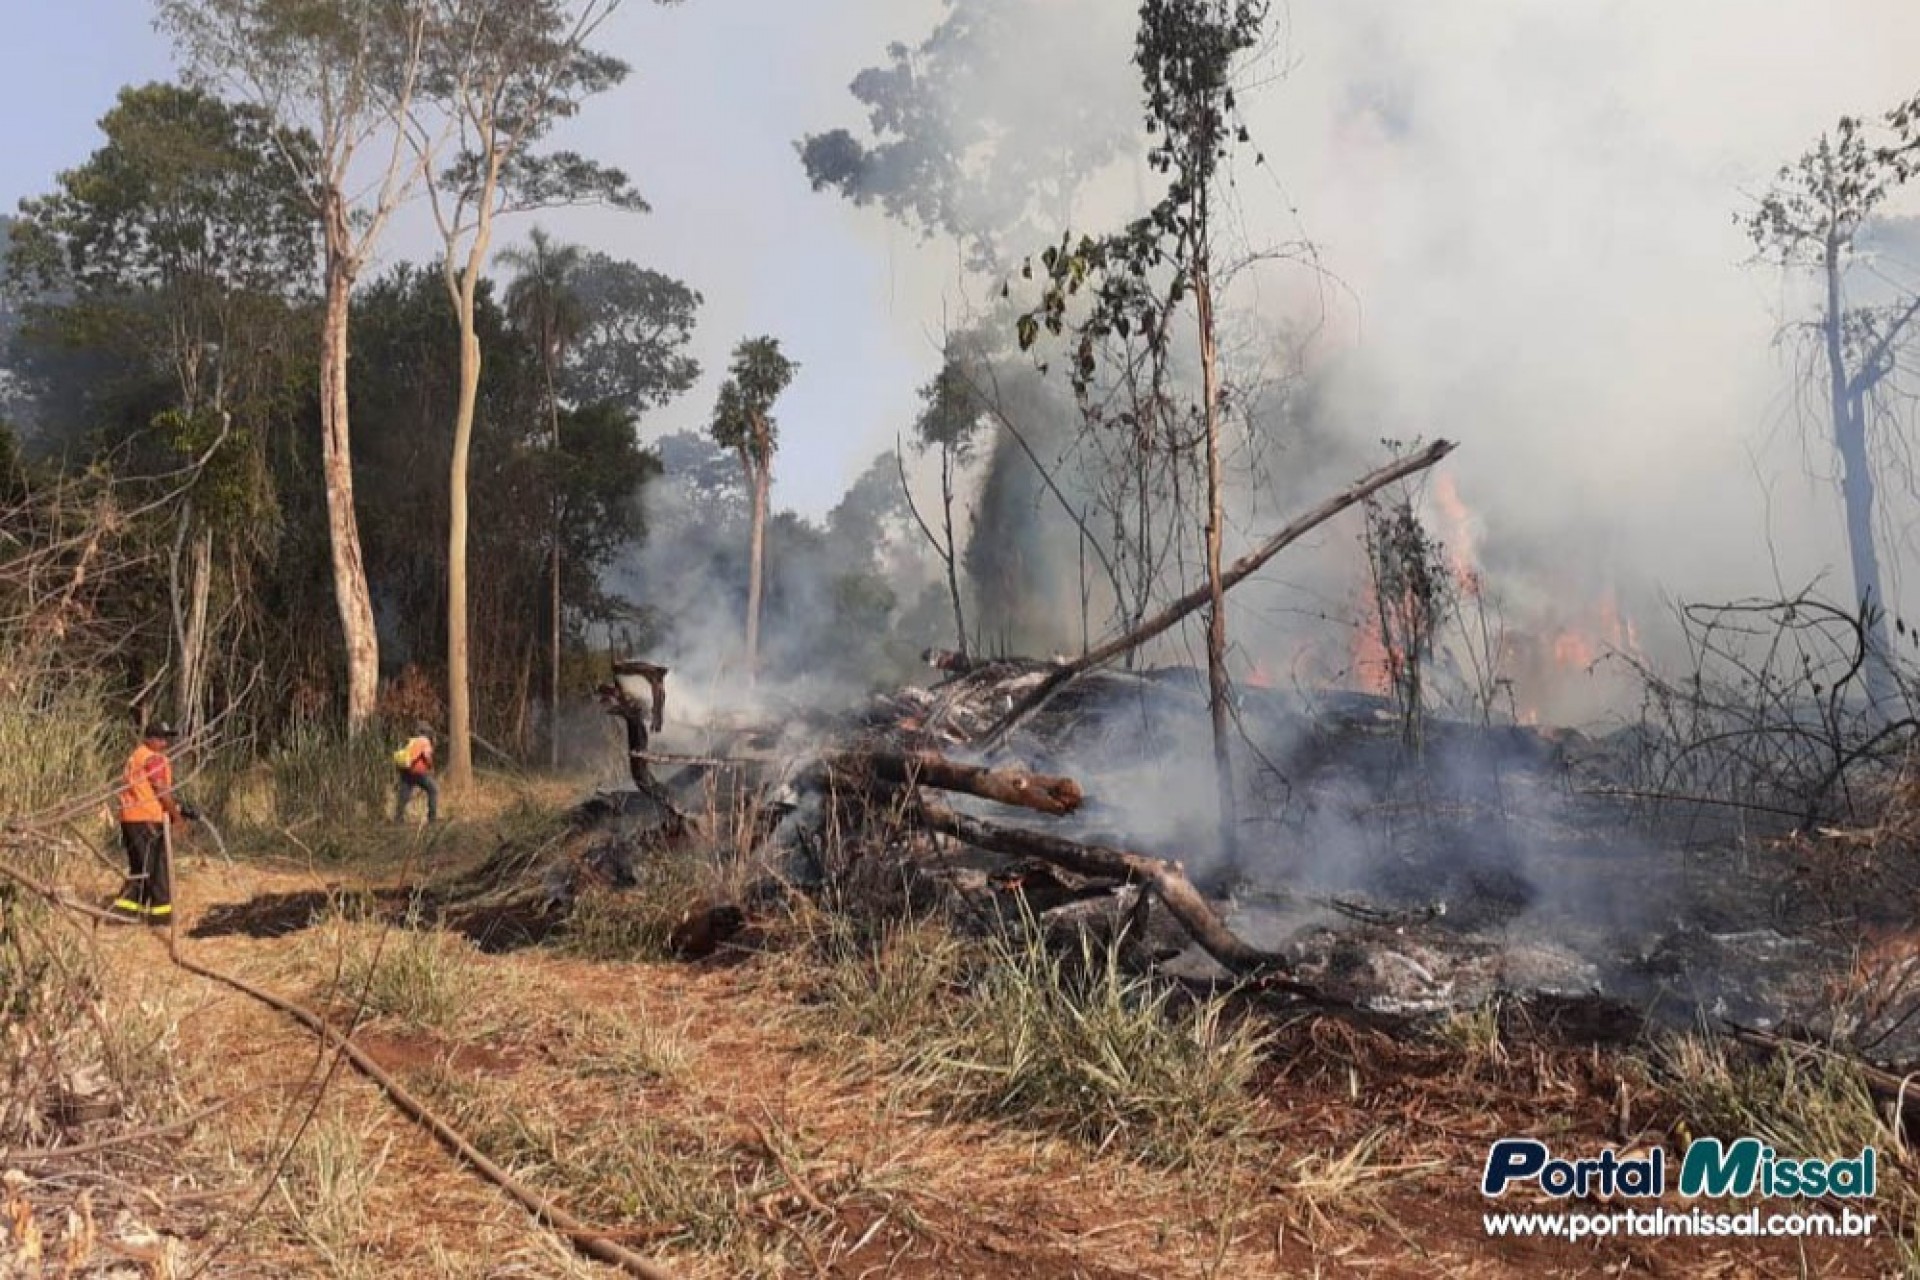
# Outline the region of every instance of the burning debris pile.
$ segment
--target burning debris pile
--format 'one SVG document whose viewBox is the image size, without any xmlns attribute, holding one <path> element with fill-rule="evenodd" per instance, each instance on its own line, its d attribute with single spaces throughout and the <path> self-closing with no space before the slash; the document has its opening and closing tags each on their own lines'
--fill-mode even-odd
<svg viewBox="0 0 1920 1280">
<path fill-rule="evenodd" d="M 1238 780 L 1239 838 L 1222 849 L 1213 820 L 1205 677 L 1189 669 L 1096 670 L 1058 681 L 1059 664 L 1029 660 L 961 661 L 948 656 L 938 681 L 879 694 L 852 710 L 795 714 L 774 723 L 668 727 L 657 741 L 688 745 L 687 752 L 632 751 L 636 789 L 596 796 L 552 848 L 484 869 L 486 885 L 516 884 L 534 914 L 559 922 L 579 895 L 610 887 L 659 888 L 660 869 L 693 842 L 732 851 L 731 901 L 689 895 L 676 924 L 710 948 L 716 911 L 724 933 L 788 892 L 826 893 L 880 911 L 935 909 L 972 928 L 1029 916 L 1050 934 L 1118 941 L 1126 958 L 1195 981 L 1246 979 L 1294 996 L 1404 1017 L 1442 1013 L 1511 998 L 1580 1002 L 1617 1022 L 1712 1020 L 1847 1040 L 1889 1063 L 1920 1054 L 1920 975 L 1873 1006 L 1834 998 L 1858 960 L 1818 896 L 1805 892 L 1806 858 L 1790 841 L 1727 843 L 1698 821 L 1647 813 L 1627 792 L 1645 731 L 1637 727 L 1606 737 L 1512 725 L 1430 721 L 1418 756 L 1408 753 L 1393 706 L 1366 695 L 1240 690 L 1234 710 L 1250 766 Z"/>
<path fill-rule="evenodd" d="M 1293 996 L 1404 1017 L 1442 1013 L 1509 997 L 1581 1001 L 1682 1023 L 1706 1019 L 1843 1040 L 1888 1062 L 1920 1056 L 1920 959 L 1911 955 L 1862 986 L 1856 964 L 1868 902 L 1810 891 L 1804 813 L 1743 798 L 1648 792 L 1650 770 L 1703 766 L 1672 710 L 1602 737 L 1498 720 L 1484 704 L 1477 720 L 1441 720 L 1421 709 L 1417 686 L 1391 696 L 1242 687 L 1226 703 L 1203 671 L 1136 666 L 1147 646 L 1209 602 L 1200 589 L 1072 660 L 981 659 L 930 651 L 938 680 L 877 695 L 855 709 L 811 707 L 670 725 L 664 667 L 626 659 L 599 692 L 608 713 L 624 724 L 632 790 L 595 797 L 559 839 L 532 850 L 504 850 L 471 884 L 466 907 L 490 903 L 539 933 L 597 892 L 634 887 L 669 907 L 672 951 L 709 949 L 766 904 L 798 891 L 877 911 L 936 910 L 973 925 L 1032 917 L 1047 933 L 1114 940 L 1130 958 L 1194 981 L 1246 980 Z M 1287 526 L 1222 572 L 1223 590 L 1244 581 L 1288 544 L 1387 485 L 1436 463 L 1452 446 L 1441 443 L 1380 469 Z M 690 848 L 724 851 L 725 884 L 674 879 Z M 1762 703 L 1761 740 L 1790 709 Z M 1820 740 L 1801 732 L 1789 760 L 1816 755 Z M 1781 778 L 1776 749 L 1748 773 Z M 1813 770 L 1819 797 L 1835 793 L 1834 779 Z"/>
</svg>

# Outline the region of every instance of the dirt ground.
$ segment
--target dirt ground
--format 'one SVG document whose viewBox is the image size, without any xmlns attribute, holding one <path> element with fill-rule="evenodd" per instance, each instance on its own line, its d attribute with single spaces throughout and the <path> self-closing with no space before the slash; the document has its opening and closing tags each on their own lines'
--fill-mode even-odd
<svg viewBox="0 0 1920 1280">
<path fill-rule="evenodd" d="M 808 974 L 788 957 L 725 952 L 702 962 L 597 962 L 541 947 L 489 955 L 445 935 L 441 962 L 459 965 L 456 995 L 430 1019 L 364 1018 L 357 1042 L 534 1188 L 680 1275 L 809 1274 L 852 1277 L 1431 1276 L 1539 1275 L 1884 1276 L 1899 1270 L 1891 1243 L 1489 1240 L 1476 1180 L 1490 1139 L 1523 1134 L 1581 1154 L 1667 1138 L 1678 1120 L 1622 1059 L 1538 1018 L 1506 1027 L 1480 1049 L 1419 1044 L 1331 1017 L 1283 1015 L 1253 1106 L 1266 1137 L 1234 1165 L 1169 1173 L 1029 1131 L 954 1121 L 924 1107 L 872 1057 L 812 1030 Z M 192 1125 L 66 1171 L 29 1171 L 30 1188 L 9 1200 L 38 1213 L 49 1274 L 108 1274 L 518 1277 L 608 1275 L 462 1165 L 296 1023 L 227 988 L 174 968 L 161 932 L 94 927 L 116 1006 L 148 1020 L 173 1058 L 178 1117 L 225 1104 Z M 413 948 L 405 933 L 268 905 L 337 903 L 371 882 L 393 883 L 399 851 L 378 866 L 188 859 L 182 877 L 179 947 L 195 959 L 347 1018 L 354 947 Z M 84 1124 L 60 1136 L 60 1146 L 89 1141 Z"/>
</svg>

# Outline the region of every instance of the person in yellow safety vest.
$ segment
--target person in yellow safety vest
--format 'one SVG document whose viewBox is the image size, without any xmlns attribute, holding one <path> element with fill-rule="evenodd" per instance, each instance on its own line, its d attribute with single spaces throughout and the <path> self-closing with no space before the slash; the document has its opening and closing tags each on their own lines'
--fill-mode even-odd
<svg viewBox="0 0 1920 1280">
<path fill-rule="evenodd" d="M 431 728 L 423 722 L 414 726 L 414 735 L 393 757 L 397 772 L 397 795 L 395 823 L 404 822 L 413 791 L 417 789 L 426 793 L 429 823 L 438 822 L 438 790 L 434 775 L 434 754 Z"/>
<path fill-rule="evenodd" d="M 149 726 L 125 764 L 118 802 L 122 840 L 129 864 L 129 877 L 111 907 L 113 915 L 154 925 L 169 924 L 172 914 L 167 834 L 168 823 L 199 820 L 198 810 L 175 799 L 171 762 L 166 753 L 178 735 L 170 724 L 159 722 Z"/>
</svg>

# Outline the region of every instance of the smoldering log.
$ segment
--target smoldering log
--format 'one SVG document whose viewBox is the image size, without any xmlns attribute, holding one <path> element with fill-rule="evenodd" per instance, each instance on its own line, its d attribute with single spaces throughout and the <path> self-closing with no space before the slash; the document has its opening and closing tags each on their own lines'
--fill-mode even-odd
<svg viewBox="0 0 1920 1280">
<path fill-rule="evenodd" d="M 1282 550 L 1344 510 L 1364 500 L 1383 487 L 1434 466 L 1457 447 L 1452 441 L 1437 440 L 1425 450 L 1376 470 L 1287 525 L 1259 547 L 1236 561 L 1221 573 L 1222 591 L 1231 589 L 1255 573 Z M 979 742 L 987 748 L 998 744 L 1023 718 L 1041 705 L 1056 689 L 1074 677 L 1144 645 L 1210 602 L 1210 588 L 1203 586 L 1179 598 L 1160 613 L 1130 631 L 1053 670 L 991 727 Z"/>
<path fill-rule="evenodd" d="M 1288 969 L 1286 958 L 1253 947 L 1233 933 L 1201 895 L 1178 863 L 1106 846 L 1083 844 L 1043 833 L 1004 826 L 964 815 L 937 803 L 922 800 L 916 812 L 926 827 L 984 849 L 1042 860 L 1078 874 L 1148 885 L 1205 952 L 1235 975 L 1267 974 Z"/>
<path fill-rule="evenodd" d="M 952 761 L 931 751 L 897 753 L 877 752 L 840 752 L 828 757 L 828 767 L 839 772 L 870 776 L 899 786 L 923 786 L 943 791 L 958 792 L 1052 816 L 1064 816 L 1078 810 L 1085 797 L 1078 783 L 1071 778 L 1033 773 L 1020 768 L 1004 767 L 995 768 Z"/>
</svg>

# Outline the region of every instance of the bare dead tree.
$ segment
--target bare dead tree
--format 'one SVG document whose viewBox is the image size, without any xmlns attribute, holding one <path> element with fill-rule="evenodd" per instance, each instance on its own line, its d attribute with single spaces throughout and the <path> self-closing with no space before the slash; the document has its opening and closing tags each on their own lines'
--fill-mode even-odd
<svg viewBox="0 0 1920 1280">
<path fill-rule="evenodd" d="M 1813 320 L 1792 327 L 1815 342 L 1828 436 L 1842 468 L 1839 483 L 1845 514 L 1854 593 L 1866 639 L 1864 694 L 1891 715 L 1899 699 L 1890 647 L 1876 503 L 1881 456 L 1904 426 L 1896 395 L 1900 353 L 1920 315 L 1920 290 L 1896 284 L 1887 272 L 1875 270 L 1866 243 L 1884 204 L 1909 175 L 1900 153 L 1876 142 L 1872 125 L 1844 116 L 1834 129 L 1780 174 L 1754 210 L 1740 220 L 1762 257 L 1782 268 L 1812 274 L 1820 292 Z"/>
</svg>

